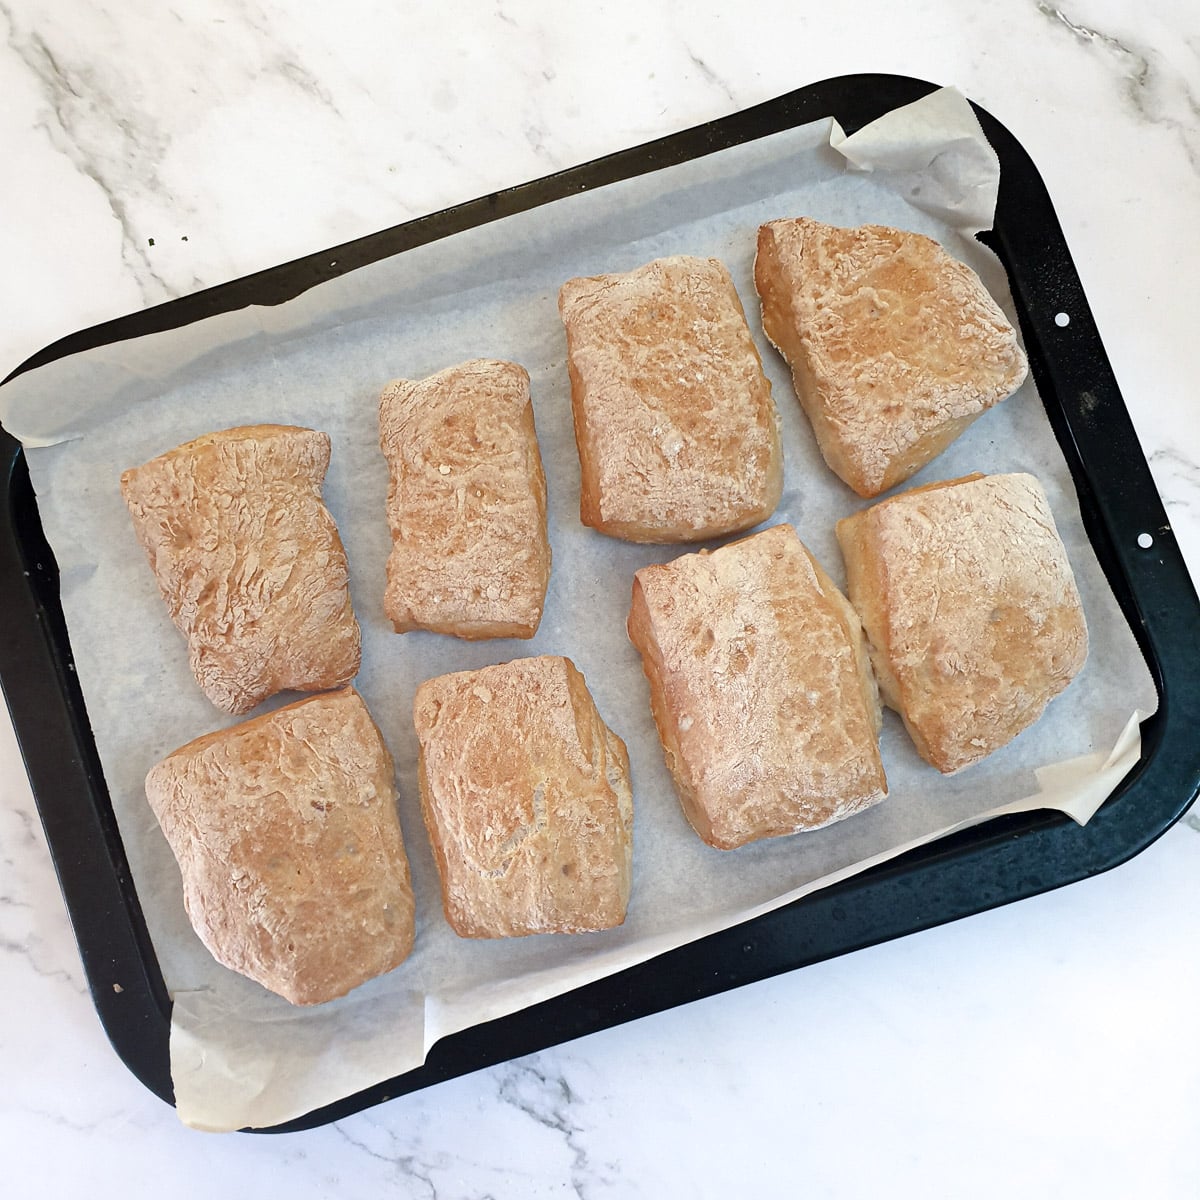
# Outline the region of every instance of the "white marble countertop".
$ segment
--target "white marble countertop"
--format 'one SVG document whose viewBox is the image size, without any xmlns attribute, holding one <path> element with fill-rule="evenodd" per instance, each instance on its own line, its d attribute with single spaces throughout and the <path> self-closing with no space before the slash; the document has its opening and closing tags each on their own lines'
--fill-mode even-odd
<svg viewBox="0 0 1200 1200">
<path fill-rule="evenodd" d="M 1194 415 L 1200 344 L 1193 327 L 1200 300 L 1200 12 L 1190 0 L 1122 0 L 852 2 L 818 7 L 754 0 L 705 14 L 675 0 L 555 5 L 538 0 L 440 5 L 199 0 L 171 6 L 10 0 L 0 3 L 0 157 L 5 165 L 0 376 L 46 344 L 73 330 L 730 112 L 825 77 L 880 70 L 955 84 L 1006 124 L 1027 148 L 1047 182 L 1116 373 L 1193 576 L 1200 571 L 1200 435 Z M 260 1195 L 466 1197 L 808 1195 L 1190 1197 L 1200 1194 L 1195 1134 L 1200 1068 L 1193 1027 L 1200 998 L 1200 820 L 1191 814 L 1131 863 L 1082 884 L 657 1016 L 412 1095 L 310 1133 L 273 1137 L 195 1134 L 140 1085 L 110 1051 L 94 1013 L 10 727 L 0 721 L 0 1161 L 12 1196 Z"/>
</svg>

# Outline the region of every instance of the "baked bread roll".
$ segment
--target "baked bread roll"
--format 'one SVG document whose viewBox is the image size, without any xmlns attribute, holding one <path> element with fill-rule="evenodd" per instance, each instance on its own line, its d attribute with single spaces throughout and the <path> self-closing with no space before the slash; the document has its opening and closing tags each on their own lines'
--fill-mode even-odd
<svg viewBox="0 0 1200 1200">
<path fill-rule="evenodd" d="M 388 561 L 384 609 L 397 632 L 425 629 L 469 639 L 534 636 L 541 619 L 552 559 L 546 528 L 546 485 L 535 432 L 529 377 L 524 368 L 509 362 L 478 360 L 451 367 L 419 382 L 400 380 L 387 385 L 380 402 L 380 444 L 391 470 L 387 509 L 394 545 Z"/>
<path fill-rule="evenodd" d="M 782 461 L 777 411 L 729 271 L 717 260 L 681 256 L 659 259 L 628 273 L 571 279 L 560 290 L 559 308 L 566 331 L 574 423 L 581 468 L 581 521 L 613 537 L 652 543 L 697 541 L 748 528 L 770 516 L 779 502 L 782 486 Z"/>
<path fill-rule="evenodd" d="M 553 932 L 574 933 L 606 929 L 624 922 L 631 887 L 633 814 L 627 748 L 600 718 L 581 674 L 567 658 L 542 656 L 441 676 L 422 683 L 414 699 L 422 807 L 440 878 L 446 919 L 460 937 L 491 938 Z"/>
<path fill-rule="evenodd" d="M 970 766 L 1010 741 L 1039 718 L 1050 700 L 1064 689 L 1085 663 L 1088 641 L 1084 614 L 1070 565 L 1040 483 L 1028 474 L 967 477 L 908 491 L 840 521 L 836 530 L 847 568 L 849 597 L 865 625 L 872 660 L 884 701 L 900 714 L 921 756 L 945 774 Z"/>
<path fill-rule="evenodd" d="M 321 488 L 331 458 L 328 434 L 291 426 L 257 424 L 210 434 L 187 443 L 121 475 L 122 493 L 172 619 L 187 640 L 189 664 L 203 691 L 218 708 L 238 716 L 283 689 L 314 691 L 343 686 L 357 674 L 361 658 L 360 631 L 351 606 L 346 556 L 334 522 L 322 501 Z"/>
<path fill-rule="evenodd" d="M 146 779 L 146 795 L 181 869 L 186 910 L 197 933 L 216 960 L 299 1006 L 325 1002 L 402 963 L 414 942 L 414 899 L 397 810 L 391 757 L 363 701 L 351 687 L 306 699 L 188 743 L 152 768 Z"/>
<path fill-rule="evenodd" d="M 886 782 L 878 748 L 880 709 L 857 616 L 789 525 L 782 524 L 714 551 L 685 555 L 669 563 L 644 567 L 635 574 L 627 632 L 642 656 L 655 722 L 685 814 L 703 841 L 720 849 L 733 849 L 755 840 L 819 828 L 868 807 L 886 796 Z"/>
<path fill-rule="evenodd" d="M 877 225 L 842 230 L 804 217 L 770 222 L 759 229 L 755 273 L 765 332 L 791 366 L 795 388 L 827 464 L 860 496 L 873 497 L 910 477 L 957 438 L 982 412 L 1017 390 L 1027 374 L 1027 362 L 1011 326 L 976 274 L 925 236 Z"/>
</svg>

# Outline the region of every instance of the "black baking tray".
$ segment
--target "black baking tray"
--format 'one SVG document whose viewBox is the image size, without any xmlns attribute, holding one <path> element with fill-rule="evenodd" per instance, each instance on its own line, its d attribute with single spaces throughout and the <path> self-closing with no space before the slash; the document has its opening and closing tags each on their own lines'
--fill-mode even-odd
<svg viewBox="0 0 1200 1200">
<path fill-rule="evenodd" d="M 1141 761 L 1085 828 L 1048 811 L 1005 817 L 936 842 L 735 928 L 704 938 L 582 988 L 438 1041 L 423 1066 L 274 1128 L 289 1132 L 326 1123 L 400 1094 L 709 995 L 1048 890 L 1109 869 L 1144 849 L 1183 814 L 1200 786 L 1200 606 L 1125 407 L 1047 191 L 1031 159 L 1006 127 L 975 106 L 985 133 L 1001 160 L 1001 183 L 993 232 L 981 236 L 1006 267 L 1035 380 L 1076 485 L 1085 527 L 1157 684 L 1160 708 L 1142 727 Z M 0 675 L 98 1014 L 118 1055 L 148 1088 L 171 1103 L 168 1039 L 171 1004 L 140 909 L 76 677 L 59 599 L 57 568 L 44 538 L 21 447 L 0 429 L 0 460 L 6 485 L 0 496 Z M 335 275 L 516 212 L 833 115 L 848 133 L 936 89 L 934 84 L 900 76 L 861 74 L 818 82 L 734 115 L 62 338 L 24 363 L 13 375 L 81 350 L 180 326 L 252 304 L 278 304 Z"/>
</svg>

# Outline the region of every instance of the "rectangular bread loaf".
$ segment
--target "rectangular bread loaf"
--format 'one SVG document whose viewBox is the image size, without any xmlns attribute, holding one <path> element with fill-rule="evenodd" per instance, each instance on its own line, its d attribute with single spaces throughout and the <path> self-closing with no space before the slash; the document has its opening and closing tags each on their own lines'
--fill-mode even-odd
<svg viewBox="0 0 1200 1200">
<path fill-rule="evenodd" d="M 858 812 L 886 796 L 886 781 L 878 750 L 879 707 L 858 617 L 789 525 L 779 525 L 718 549 L 642 568 L 635 577 L 627 632 L 642 656 L 655 722 L 685 813 L 700 837 L 715 848 L 731 849 L 762 838 L 815 829 Z"/>
<path fill-rule="evenodd" d="M 965 768 L 1005 745 L 1034 722 L 1082 668 L 1087 657 L 1088 637 L 1081 599 L 1043 489 L 1033 475 L 977 475 L 909 490 L 838 522 L 837 534 L 846 564 L 849 597 L 863 620 L 882 697 L 902 718 L 921 756 L 945 774 Z"/>
<path fill-rule="evenodd" d="M 581 471 L 581 521 L 605 534 L 638 542 L 661 543 L 699 541 L 748 528 L 770 516 L 779 502 L 782 486 L 782 460 L 777 412 L 731 276 L 719 260 L 677 256 L 656 260 L 630 272 L 569 280 L 560 291 L 559 308 L 566 331 L 573 414 Z"/>
<path fill-rule="evenodd" d="M 1028 369 L 1014 330 L 977 275 L 927 236 L 877 225 L 843 229 L 804 217 L 768 222 L 759 229 L 755 273 L 765 331 L 791 367 L 796 392 L 828 466 L 860 496 L 873 497 L 902 482 L 938 455 L 987 409 L 1017 390 Z"/>
<path fill-rule="evenodd" d="M 360 631 L 351 606 L 346 555 L 335 524 L 322 499 L 321 488 L 330 460 L 330 438 L 322 432 L 292 426 L 254 425 L 209 434 L 186 443 L 120 476 L 122 493 L 171 618 L 187 640 L 189 664 L 204 693 L 222 710 L 239 716 L 283 689 L 314 691 L 343 686 L 358 673 L 361 655 Z"/>
<path fill-rule="evenodd" d="M 414 898 L 398 815 L 391 757 L 362 699 L 352 688 L 309 698 L 191 742 L 156 764 L 145 779 L 148 800 L 180 867 L 186 909 L 195 931 L 217 960 L 299 1006 L 326 1002 L 399 965 L 410 954 L 414 939 Z"/>
<path fill-rule="evenodd" d="M 441 881 L 445 918 L 460 936 L 490 938 L 542 933 L 578 933 L 609 928 L 624 922 L 631 889 L 633 812 L 626 745 L 605 725 L 578 670 L 567 658 L 539 656 L 433 678 L 420 685 L 414 701 L 414 718 L 420 747 L 419 774 L 423 810 Z"/>
<path fill-rule="evenodd" d="M 384 609 L 397 632 L 424 629 L 468 639 L 533 636 L 540 622 L 551 569 L 551 552 L 547 534 L 546 487 L 535 429 L 528 373 L 517 364 L 493 360 L 474 360 L 444 370 L 422 381 L 397 380 L 384 389 L 380 403 L 380 443 L 391 472 L 386 508 L 394 545 L 388 560 Z"/>
</svg>

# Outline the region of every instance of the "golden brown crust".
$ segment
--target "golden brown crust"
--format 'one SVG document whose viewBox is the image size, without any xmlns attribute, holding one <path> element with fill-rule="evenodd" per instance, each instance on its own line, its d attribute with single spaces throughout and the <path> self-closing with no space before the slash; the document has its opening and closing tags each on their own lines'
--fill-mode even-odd
<svg viewBox="0 0 1200 1200">
<path fill-rule="evenodd" d="M 946 774 L 970 765 L 1006 744 L 1040 717 L 1048 702 L 1064 689 L 1085 663 L 1088 641 L 1083 611 L 1071 568 L 1040 484 L 1028 474 L 967 477 L 906 492 L 838 522 L 837 533 L 847 568 L 849 596 L 865 627 L 884 702 L 900 713 L 921 756 Z"/>
<path fill-rule="evenodd" d="M 298 1005 L 321 1004 L 398 965 L 410 954 L 414 938 L 414 900 L 396 805 L 392 760 L 359 694 L 349 688 L 304 700 L 188 743 L 152 768 L 145 783 L 149 802 L 181 868 L 186 909 L 197 934 L 218 961 Z"/>
<path fill-rule="evenodd" d="M 728 850 L 758 839 L 818 828 L 865 808 L 886 796 L 886 782 L 878 751 L 879 709 L 858 618 L 789 525 L 779 525 L 725 547 L 642 568 L 636 573 L 627 631 L 643 658 L 656 726 L 686 814 L 703 841 Z"/>
<path fill-rule="evenodd" d="M 908 478 L 948 446 L 981 413 L 1018 389 L 1028 368 L 1014 330 L 976 275 L 927 237 L 874 224 L 844 230 L 806 218 L 772 221 L 759 228 L 755 273 L 765 332 L 792 368 L 795 389 L 828 465 L 861 496 L 873 497 Z"/>
<path fill-rule="evenodd" d="M 345 685 L 357 674 L 361 655 L 360 632 L 351 607 L 346 556 L 333 520 L 321 499 L 321 486 L 329 463 L 330 442 L 327 434 L 292 426 L 256 425 L 207 434 L 122 474 L 120 488 L 172 619 L 187 640 L 190 667 L 205 694 L 221 709 L 240 716 L 274 693 L 288 689 L 313 691 Z"/>
<path fill-rule="evenodd" d="M 623 923 L 630 894 L 632 862 L 632 805 L 627 748 L 600 718 L 581 674 L 567 658 L 541 656 L 433 678 L 420 685 L 414 701 L 414 718 L 420 746 L 419 767 L 422 806 L 440 877 L 446 918 L 459 936 L 489 938 L 549 932 L 576 933 L 609 928 Z"/>
<path fill-rule="evenodd" d="M 782 486 L 782 461 L 777 412 L 735 288 L 726 268 L 717 260 L 677 256 L 654 261 L 628 273 L 571 279 L 560 290 L 559 308 L 566 331 L 574 423 L 581 466 L 581 521 L 609 535 L 639 542 L 695 542 L 748 528 L 770 516 L 779 502 Z"/>
<path fill-rule="evenodd" d="M 398 380 L 384 390 L 380 404 L 380 442 L 392 476 L 386 506 L 394 544 L 388 563 L 384 609 L 398 633 L 420 628 L 470 639 L 534 636 L 541 619 L 552 561 L 546 526 L 546 485 L 537 442 L 528 373 L 515 363 L 474 359 L 417 382 Z"/>
</svg>

